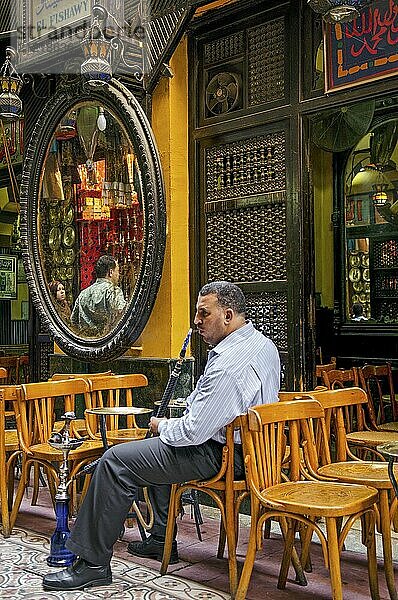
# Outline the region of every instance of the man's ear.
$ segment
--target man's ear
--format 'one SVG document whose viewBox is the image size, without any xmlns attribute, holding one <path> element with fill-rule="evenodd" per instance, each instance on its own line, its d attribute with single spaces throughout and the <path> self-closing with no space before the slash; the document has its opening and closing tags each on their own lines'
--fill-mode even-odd
<svg viewBox="0 0 398 600">
<path fill-rule="evenodd" d="M 234 314 L 232 309 L 231 308 L 227 308 L 225 312 L 225 319 L 226 323 L 230 323 L 232 321 Z"/>
</svg>

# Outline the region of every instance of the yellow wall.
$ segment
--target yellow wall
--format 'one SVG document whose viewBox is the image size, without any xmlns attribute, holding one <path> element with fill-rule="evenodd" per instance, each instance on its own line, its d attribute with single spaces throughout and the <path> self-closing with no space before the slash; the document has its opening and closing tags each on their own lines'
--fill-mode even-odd
<svg viewBox="0 0 398 600">
<path fill-rule="evenodd" d="M 189 328 L 190 318 L 189 291 L 189 230 L 188 225 L 189 207 L 188 158 L 188 81 L 187 46 L 185 38 L 174 53 L 170 65 L 174 78 L 162 78 L 153 94 L 152 125 L 161 158 L 165 185 L 167 211 L 167 239 L 163 273 L 161 283 L 153 312 L 141 337 L 143 351 L 141 355 L 145 357 L 174 357 L 178 355 L 183 340 Z"/>
<path fill-rule="evenodd" d="M 332 153 L 325 152 L 317 148 L 312 157 L 313 165 L 314 197 L 314 221 L 315 255 L 316 270 L 315 277 L 315 286 L 316 292 L 320 293 L 320 298 L 321 306 L 326 307 L 333 308 L 334 295 L 334 265 L 333 232 L 331 217 L 333 210 L 333 182 Z"/>
</svg>

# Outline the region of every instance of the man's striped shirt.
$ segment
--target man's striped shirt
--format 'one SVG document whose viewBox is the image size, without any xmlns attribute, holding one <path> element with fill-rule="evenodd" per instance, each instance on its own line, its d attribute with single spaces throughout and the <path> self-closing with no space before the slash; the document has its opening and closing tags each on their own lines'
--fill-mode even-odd
<svg viewBox="0 0 398 600">
<path fill-rule="evenodd" d="M 278 351 L 272 341 L 254 328 L 250 321 L 230 334 L 210 350 L 207 363 L 203 374 L 199 379 L 194 391 L 187 397 L 187 409 L 182 417 L 159 422 L 160 439 L 167 444 L 173 446 L 199 445 L 211 438 L 225 444 L 225 426 L 238 415 L 247 413 L 249 407 L 261 404 L 277 402 L 280 383 L 280 363 Z"/>
</svg>

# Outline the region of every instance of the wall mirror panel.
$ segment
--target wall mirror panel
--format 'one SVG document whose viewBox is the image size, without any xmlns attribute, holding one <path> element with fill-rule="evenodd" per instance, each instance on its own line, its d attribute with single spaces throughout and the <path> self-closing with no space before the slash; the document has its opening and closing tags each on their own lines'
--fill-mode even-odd
<svg viewBox="0 0 398 600">
<path fill-rule="evenodd" d="M 47 330 L 68 354 L 81 358 L 105 359 L 121 354 L 140 334 L 148 319 L 155 300 L 162 269 L 165 241 L 165 212 L 162 176 L 157 150 L 148 121 L 136 100 L 121 84 L 116 83 L 100 89 L 86 88 L 75 83 L 61 88 L 48 103 L 37 121 L 26 155 L 21 190 L 21 229 L 25 263 L 33 301 Z"/>
</svg>

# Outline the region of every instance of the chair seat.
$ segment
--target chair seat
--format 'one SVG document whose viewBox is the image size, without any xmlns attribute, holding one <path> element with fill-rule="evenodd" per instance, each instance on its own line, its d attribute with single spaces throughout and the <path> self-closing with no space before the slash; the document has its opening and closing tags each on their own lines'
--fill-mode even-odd
<svg viewBox="0 0 398 600">
<path fill-rule="evenodd" d="M 348 443 L 353 443 L 365 446 L 374 447 L 385 443 L 397 441 L 397 434 L 393 432 L 387 431 L 359 431 L 355 432 L 347 433 L 346 439 Z"/>
<path fill-rule="evenodd" d="M 303 515 L 323 517 L 337 517 L 350 515 L 372 506 L 377 501 L 377 490 L 362 485 L 328 482 L 299 481 L 288 483 L 281 483 L 261 492 L 265 502 L 277 509 Z"/>
<path fill-rule="evenodd" d="M 17 430 L 11 429 L 9 430 L 5 430 L 5 446 L 6 452 L 13 452 L 18 450 L 19 448 L 19 441 L 18 437 Z"/>
<path fill-rule="evenodd" d="M 346 483 L 362 483 L 366 485 L 372 486 L 378 489 L 390 489 L 392 486 L 388 471 L 388 464 L 384 462 L 368 461 L 350 461 L 346 462 L 339 462 L 326 465 L 319 468 L 318 473 L 325 476 L 330 476 Z M 398 478 L 398 464 L 393 467 L 397 478 Z"/>
<path fill-rule="evenodd" d="M 120 429 L 107 431 L 106 437 L 108 441 L 115 444 L 122 443 L 144 439 L 147 433 L 148 429 L 140 428 L 131 428 L 129 429 Z"/>
<path fill-rule="evenodd" d="M 381 424 L 378 426 L 380 430 L 398 432 L 398 422 L 396 421 L 392 422 L 390 422 Z"/>
<path fill-rule="evenodd" d="M 80 447 L 69 452 L 69 460 L 79 460 L 85 458 L 98 457 L 98 451 L 103 448 L 102 441 L 89 440 L 84 442 Z M 46 443 L 41 444 L 37 444 L 30 447 L 30 450 L 36 459 L 55 461 L 56 460 L 61 462 L 63 458 L 63 453 L 54 449 L 50 444 Z"/>
</svg>

